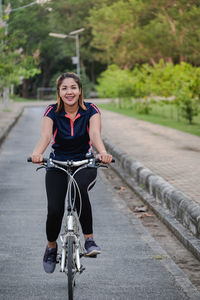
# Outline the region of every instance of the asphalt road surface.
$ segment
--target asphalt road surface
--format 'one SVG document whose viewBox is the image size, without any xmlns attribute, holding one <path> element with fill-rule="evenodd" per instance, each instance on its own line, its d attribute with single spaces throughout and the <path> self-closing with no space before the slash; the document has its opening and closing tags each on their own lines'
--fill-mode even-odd
<svg viewBox="0 0 200 300">
<path fill-rule="evenodd" d="M 35 173 L 36 166 L 26 163 L 26 158 L 32 151 L 39 137 L 43 108 L 30 108 L 25 110 L 24 114 L 13 129 L 0 149 L 0 300 L 57 299 L 67 299 L 67 276 L 59 272 L 59 266 L 53 274 L 47 274 L 43 271 L 42 262 L 43 253 L 46 246 L 45 228 L 46 214 L 46 197 L 44 187 L 44 170 Z M 150 300 L 171 300 L 200 299 L 200 295 L 185 275 L 174 263 L 160 246 L 149 234 L 135 215 L 129 211 L 124 202 L 113 193 L 103 174 L 99 171 L 99 180 L 91 192 L 91 199 L 93 210 L 95 239 L 102 249 L 102 254 L 95 259 L 83 258 L 82 262 L 86 269 L 78 278 L 75 290 L 75 299 L 93 300 L 97 299 L 106 300 L 119 299 Z"/>
</svg>

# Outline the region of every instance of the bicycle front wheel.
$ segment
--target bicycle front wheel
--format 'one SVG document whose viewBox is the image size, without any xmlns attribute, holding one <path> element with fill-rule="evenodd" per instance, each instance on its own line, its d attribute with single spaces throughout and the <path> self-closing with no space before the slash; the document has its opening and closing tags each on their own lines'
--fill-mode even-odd
<svg viewBox="0 0 200 300">
<path fill-rule="evenodd" d="M 73 300 L 73 292 L 75 276 L 75 270 L 74 253 L 74 248 L 73 237 L 71 236 L 69 236 L 67 240 L 67 266 L 68 284 L 68 298 L 69 300 Z"/>
</svg>

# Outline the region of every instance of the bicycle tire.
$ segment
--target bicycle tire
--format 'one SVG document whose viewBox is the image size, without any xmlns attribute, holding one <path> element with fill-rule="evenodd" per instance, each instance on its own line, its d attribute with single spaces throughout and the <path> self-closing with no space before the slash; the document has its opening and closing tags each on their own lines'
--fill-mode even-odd
<svg viewBox="0 0 200 300">
<path fill-rule="evenodd" d="M 67 240 L 67 266 L 68 284 L 68 298 L 69 300 L 73 300 L 73 295 L 74 285 L 75 279 L 74 280 L 75 273 L 74 275 L 75 270 L 74 266 L 73 251 L 73 237 L 71 236 L 69 236 Z"/>
</svg>

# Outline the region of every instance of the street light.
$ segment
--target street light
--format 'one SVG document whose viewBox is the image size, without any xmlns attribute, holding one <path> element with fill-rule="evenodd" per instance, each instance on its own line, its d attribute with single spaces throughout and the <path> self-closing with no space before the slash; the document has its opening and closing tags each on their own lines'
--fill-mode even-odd
<svg viewBox="0 0 200 300">
<path fill-rule="evenodd" d="M 49 37 L 50 36 L 58 38 L 71 38 L 75 39 L 76 45 L 76 57 L 72 57 L 72 62 L 77 65 L 77 73 L 79 77 L 80 75 L 80 59 L 79 42 L 79 33 L 83 32 L 86 29 L 82 28 L 80 29 L 79 29 L 75 31 L 73 31 L 68 34 L 51 33 L 49 33 Z"/>
<path fill-rule="evenodd" d="M 18 10 L 21 9 L 37 4 L 41 4 L 41 5 L 45 3 L 51 1 L 49 0 L 37 0 L 35 1 L 23 6 L 15 8 L 12 9 L 10 3 L 8 5 L 6 9 L 5 10 L 6 13 L 10 14 L 10 12 L 13 12 Z M 0 0 L 0 16 L 2 16 L 2 0 Z M 6 11 L 7 9 L 8 11 L 8 12 Z"/>
</svg>

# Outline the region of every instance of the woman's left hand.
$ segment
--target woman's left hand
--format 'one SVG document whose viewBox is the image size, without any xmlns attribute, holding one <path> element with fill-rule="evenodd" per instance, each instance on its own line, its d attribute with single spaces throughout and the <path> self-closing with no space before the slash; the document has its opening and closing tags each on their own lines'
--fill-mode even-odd
<svg viewBox="0 0 200 300">
<path fill-rule="evenodd" d="M 111 155 L 106 152 L 103 152 L 98 154 L 98 158 L 103 162 L 101 163 L 110 164 L 112 160 L 112 155 Z"/>
</svg>

